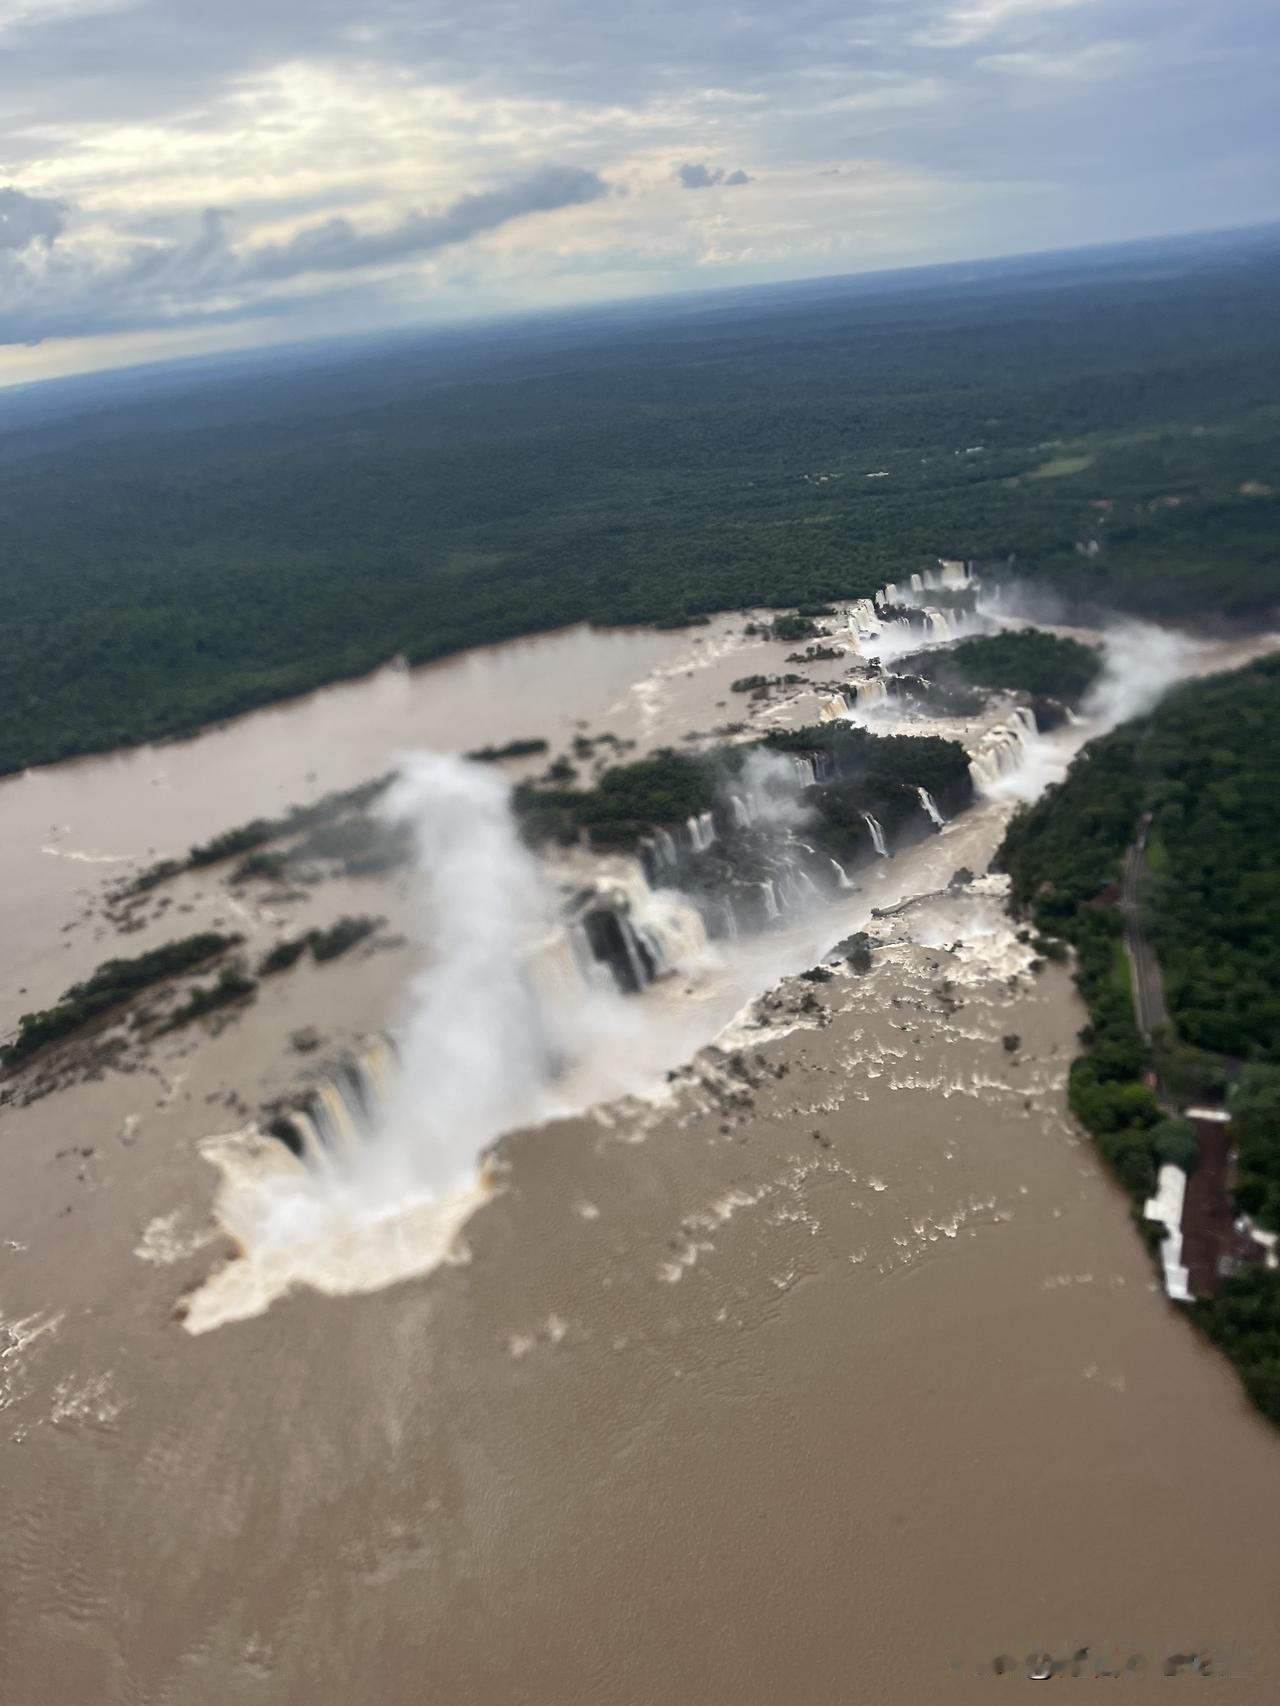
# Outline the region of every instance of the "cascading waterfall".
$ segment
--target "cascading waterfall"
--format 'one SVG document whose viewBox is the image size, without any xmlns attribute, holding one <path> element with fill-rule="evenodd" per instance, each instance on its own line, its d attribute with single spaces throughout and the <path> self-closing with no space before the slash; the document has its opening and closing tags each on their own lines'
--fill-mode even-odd
<svg viewBox="0 0 1280 1706">
<path fill-rule="evenodd" d="M 716 840 L 716 832 L 712 813 L 708 811 L 696 816 L 691 816 L 687 821 L 687 827 L 691 848 L 696 853 L 706 852 Z"/>
<path fill-rule="evenodd" d="M 332 1172 L 334 1163 L 328 1148 L 310 1114 L 304 1110 L 298 1110 L 280 1121 L 278 1135 L 306 1166 L 319 1173 Z"/>
<path fill-rule="evenodd" d="M 1016 706 L 1011 712 L 1009 722 L 992 728 L 983 738 L 977 750 L 970 754 L 970 774 L 978 791 L 989 790 L 1007 776 L 1021 768 L 1033 743 L 1039 738 L 1034 715 L 1028 707 Z"/>
<path fill-rule="evenodd" d="M 934 826 L 940 829 L 944 826 L 945 821 L 932 796 L 927 789 L 918 786 L 915 790 L 923 809 Z"/>
<path fill-rule="evenodd" d="M 952 625 L 947 615 L 938 609 L 930 607 L 924 610 L 926 636 L 932 643 L 945 643 L 954 637 Z"/>
<path fill-rule="evenodd" d="M 878 675 L 870 675 L 856 683 L 856 706 L 862 710 L 869 710 L 880 704 L 887 698 L 888 688 L 884 678 Z"/>
<path fill-rule="evenodd" d="M 677 866 L 679 857 L 677 847 L 673 836 L 665 829 L 659 828 L 654 831 L 653 837 L 660 862 L 667 867 L 673 869 Z"/>
<path fill-rule="evenodd" d="M 280 1116 L 271 1129 L 311 1172 L 330 1178 L 348 1175 L 360 1166 L 392 1089 L 395 1058 L 393 1047 L 385 1035 L 373 1038 L 358 1056 L 343 1062 L 309 1095 L 303 1107 Z"/>
<path fill-rule="evenodd" d="M 889 856 L 886 842 L 882 827 L 876 818 L 871 813 L 861 813 L 862 818 L 868 829 L 875 852 L 880 857 L 885 858 Z"/>
<path fill-rule="evenodd" d="M 926 588 L 926 584 L 920 573 L 911 573 L 909 583 L 911 591 L 914 595 L 922 595 Z"/>
<path fill-rule="evenodd" d="M 598 983 L 602 976 L 627 995 L 641 991 L 658 978 L 689 966 L 706 950 L 707 925 L 695 902 L 677 888 L 652 886 L 642 864 L 636 858 L 612 858 L 598 884 L 578 894 L 569 923 L 570 932 L 586 944 L 589 983 Z"/>
<path fill-rule="evenodd" d="M 819 708 L 820 720 L 824 722 L 836 721 L 846 717 L 850 709 L 849 701 L 841 693 L 833 693 L 822 698 Z"/>
</svg>

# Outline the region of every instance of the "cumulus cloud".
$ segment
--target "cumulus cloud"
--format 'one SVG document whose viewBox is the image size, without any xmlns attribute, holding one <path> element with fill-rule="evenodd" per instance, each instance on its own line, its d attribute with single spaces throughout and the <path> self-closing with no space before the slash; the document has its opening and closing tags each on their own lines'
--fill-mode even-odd
<svg viewBox="0 0 1280 1706">
<path fill-rule="evenodd" d="M 677 169 L 677 177 L 685 189 L 696 190 L 722 185 L 727 187 L 745 185 L 753 180 L 742 168 L 726 173 L 724 168 L 699 162 L 686 162 Z"/>
<path fill-rule="evenodd" d="M 65 205 L 58 200 L 28 195 L 12 186 L 0 188 L 0 250 L 21 250 L 36 242 L 51 243 L 60 235 L 65 225 Z"/>
<path fill-rule="evenodd" d="M 312 277 L 390 266 L 458 245 L 529 215 L 584 205 L 608 195 L 609 187 L 595 172 L 576 166 L 550 165 L 486 191 L 466 194 L 435 213 L 412 211 L 385 225 L 361 228 L 343 216 L 302 227 L 285 241 L 234 246 L 229 238 L 230 218 L 224 210 L 204 209 L 188 236 L 129 242 L 121 252 L 106 260 L 91 250 L 53 250 L 62 229 L 62 209 L 12 190 L 14 239 L 4 246 L 15 251 L 43 238 L 45 251 L 29 264 L 16 252 L 0 270 L 0 343 L 32 342 L 46 336 L 202 318 L 225 310 L 228 300 L 254 307 L 262 289 Z M 0 239 L 9 204 L 0 198 Z"/>
</svg>

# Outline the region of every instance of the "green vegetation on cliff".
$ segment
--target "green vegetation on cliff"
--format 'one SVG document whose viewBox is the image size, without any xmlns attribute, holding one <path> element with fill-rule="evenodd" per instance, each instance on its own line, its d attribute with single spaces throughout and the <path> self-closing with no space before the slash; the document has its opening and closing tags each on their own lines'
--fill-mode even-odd
<svg viewBox="0 0 1280 1706">
<path fill-rule="evenodd" d="M 596 847 L 633 848 L 652 828 L 674 826 L 713 808 L 717 797 L 718 770 L 714 760 L 682 754 L 669 749 L 633 763 L 608 769 L 592 789 L 523 785 L 514 791 L 514 805 L 526 838 L 535 844 L 552 840 L 571 845 L 584 830 Z"/>
<path fill-rule="evenodd" d="M 1148 717 L 1123 726 L 1085 749 L 1063 783 L 1013 820 L 998 858 L 1011 877 L 1015 903 L 1045 934 L 1065 936 L 1077 948 L 1077 980 L 1090 1010 L 1084 1052 L 1071 1068 L 1070 1103 L 1136 1202 L 1151 1191 L 1158 1164 L 1187 1157 L 1186 1130 L 1167 1118 L 1142 1078 L 1151 1056 L 1134 1023 L 1117 890 L 1125 851 L 1147 812 L 1150 874 L 1142 890 L 1143 921 L 1159 953 L 1172 1031 L 1155 1039 L 1154 1059 L 1169 1090 L 1190 1101 L 1233 1079 L 1228 1098 L 1238 1159 L 1234 1202 L 1266 1228 L 1280 1230 L 1280 743 L 1280 658 L 1267 658 L 1240 672 L 1182 686 Z M 1237 1363 L 1251 1397 L 1280 1422 L 1280 1274 L 1266 1270 L 1237 1276 L 1196 1314 Z"/>
<path fill-rule="evenodd" d="M 895 670 L 994 690 L 1019 691 L 1077 703 L 1101 672 L 1099 652 L 1073 639 L 1029 628 L 964 639 L 944 650 L 917 654 L 899 661 Z"/>
</svg>

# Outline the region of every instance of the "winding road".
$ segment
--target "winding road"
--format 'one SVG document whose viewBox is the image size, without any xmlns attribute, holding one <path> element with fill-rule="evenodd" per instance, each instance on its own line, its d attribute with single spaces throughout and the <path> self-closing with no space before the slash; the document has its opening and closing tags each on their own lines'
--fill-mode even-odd
<svg viewBox="0 0 1280 1706">
<path fill-rule="evenodd" d="M 1125 943 L 1133 975 L 1133 992 L 1138 1025 L 1149 1043 L 1156 1031 L 1168 1025 L 1169 1019 L 1158 960 L 1141 927 L 1140 908 L 1140 887 L 1148 873 L 1145 854 L 1150 815 L 1145 813 L 1140 821 L 1138 835 L 1127 851 L 1123 869 L 1120 905 L 1125 921 Z"/>
</svg>

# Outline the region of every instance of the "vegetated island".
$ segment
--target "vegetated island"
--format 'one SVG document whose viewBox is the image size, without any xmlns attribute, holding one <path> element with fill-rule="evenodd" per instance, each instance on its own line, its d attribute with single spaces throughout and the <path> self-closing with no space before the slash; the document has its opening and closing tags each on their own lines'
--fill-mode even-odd
<svg viewBox="0 0 1280 1706">
<path fill-rule="evenodd" d="M 1280 742 L 1280 659 L 1270 657 L 1234 674 L 1183 685 L 1149 716 L 1127 724 L 1085 747 L 1065 780 L 1012 821 L 997 861 L 1011 876 L 1014 903 L 1042 933 L 1042 951 L 1061 955 L 1064 940 L 1076 950 L 1076 980 L 1090 1012 L 1083 1050 L 1070 1072 L 1069 1101 L 1140 1213 L 1163 1163 L 1195 1169 L 1201 1145 L 1183 1110 L 1198 1105 L 1229 1112 L 1234 1165 L 1227 1177 L 1231 1213 L 1248 1217 L 1262 1233 L 1280 1233 Z M 1263 1244 L 1246 1235 L 1235 1243 L 1224 1274 L 1192 1307 L 1194 1318 L 1233 1360 L 1253 1401 L 1280 1423 L 1280 1272 L 1265 1263 Z M 1146 1038 L 1136 1022 L 1121 889 L 1127 854 L 1138 881 L 1138 922 L 1157 956 L 1169 1018 Z"/>
<path fill-rule="evenodd" d="M 177 940 L 130 958 L 115 958 L 101 964 L 89 978 L 70 987 L 52 1007 L 21 1016 L 15 1040 L 0 1049 L 0 1065 L 7 1071 L 17 1069 L 45 1048 L 69 1040 L 101 1022 L 115 1022 L 144 993 L 159 992 L 184 975 L 201 970 L 243 944 L 244 936 L 210 931 Z M 221 966 L 212 984 L 192 986 L 184 999 L 168 1009 L 133 1009 L 134 1027 L 163 1035 L 218 1010 L 256 997 L 259 985 L 239 958 Z M 308 948 L 317 964 L 332 960 L 377 930 L 385 920 L 379 917 L 341 917 L 328 927 L 315 928 L 298 937 L 280 942 L 265 954 L 258 968 L 259 978 L 292 965 Z"/>
<path fill-rule="evenodd" d="M 1051 698 L 1074 706 L 1080 702 L 1101 673 L 1102 660 L 1098 650 L 1068 636 L 1055 635 L 1031 626 L 1016 630 L 965 638 L 947 647 L 914 654 L 897 661 L 894 669 L 922 674 L 942 683 L 959 683 L 993 690 L 1020 691 L 1039 698 Z"/>
</svg>

